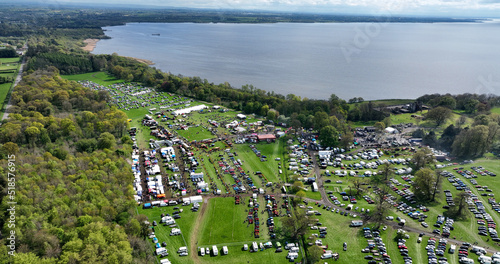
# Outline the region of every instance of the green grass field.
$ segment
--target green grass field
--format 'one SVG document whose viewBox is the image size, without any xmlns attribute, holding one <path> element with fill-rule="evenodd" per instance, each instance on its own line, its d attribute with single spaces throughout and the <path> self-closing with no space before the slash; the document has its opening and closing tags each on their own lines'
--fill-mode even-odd
<svg viewBox="0 0 500 264">
<path fill-rule="evenodd" d="M 172 214 L 174 210 L 172 206 L 167 207 L 158 207 L 151 209 L 142 209 L 142 207 L 138 207 L 138 213 L 146 215 L 151 223 L 156 220 L 158 224 L 155 228 L 155 234 L 159 241 L 159 243 L 166 242 L 167 246 L 166 248 L 169 254 L 168 259 L 172 261 L 172 263 L 180 263 L 182 264 L 193 263 L 192 258 L 181 257 L 176 253 L 179 247 L 188 245 L 188 249 L 192 241 L 189 241 L 194 223 L 198 216 L 198 212 L 191 212 L 190 206 L 182 207 L 185 211 L 181 213 L 182 218 L 176 220 L 177 225 L 181 230 L 183 236 L 170 236 L 170 232 L 171 228 L 167 226 L 163 226 L 160 222 L 162 213 L 167 213 Z M 154 245 L 151 238 L 147 240 L 150 241 L 152 255 L 154 252 Z M 189 254 L 193 254 L 190 251 Z"/>
<path fill-rule="evenodd" d="M 177 130 L 178 135 L 182 136 L 183 137 L 190 142 L 194 140 L 199 141 L 205 139 L 209 139 L 216 138 L 216 135 L 214 135 L 209 131 L 201 126 L 189 127 L 188 130 Z"/>
<path fill-rule="evenodd" d="M 265 222 L 267 218 L 266 213 L 259 212 L 261 224 L 260 223 L 261 236 L 257 240 L 253 235 L 254 225 L 243 221 L 247 218 L 248 202 L 248 197 L 242 199 L 245 204 L 234 205 L 234 197 L 226 198 L 213 198 L 209 200 L 208 207 L 201 225 L 197 243 L 198 247 L 211 247 L 216 244 L 220 252 L 223 245 L 228 246 L 228 255 L 198 257 L 201 263 L 220 263 L 222 260 L 225 263 L 262 263 L 263 259 L 268 263 L 284 263 L 288 262 L 286 258 L 287 252 L 278 253 L 274 253 L 274 249 L 265 249 L 267 250 L 252 253 L 242 250 L 243 244 L 247 244 L 250 246 L 252 242 L 265 242 L 269 241 L 269 237 L 267 233 Z M 262 196 L 259 196 L 259 202 L 263 207 L 264 201 Z M 279 218 L 275 218 L 276 225 L 279 225 Z"/>
<path fill-rule="evenodd" d="M 111 75 L 110 75 L 105 72 L 93 72 L 91 73 L 80 74 L 74 75 L 62 75 L 61 77 L 68 80 L 78 81 L 87 80 L 100 84 L 105 86 L 117 83 L 121 83 L 125 81 L 116 78 Z"/>
<path fill-rule="evenodd" d="M 352 108 L 358 105 L 365 104 L 371 102 L 376 106 L 382 104 L 387 105 L 385 106 L 396 105 L 405 104 L 415 102 L 415 99 L 384 99 L 380 100 L 366 101 L 359 103 L 355 103 L 349 104 L 350 108 Z"/>
<path fill-rule="evenodd" d="M 20 61 L 20 57 L 15 57 L 17 58 L 0 58 L 0 61 L 3 63 L 1 64 L 5 64 L 16 63 Z"/>
</svg>

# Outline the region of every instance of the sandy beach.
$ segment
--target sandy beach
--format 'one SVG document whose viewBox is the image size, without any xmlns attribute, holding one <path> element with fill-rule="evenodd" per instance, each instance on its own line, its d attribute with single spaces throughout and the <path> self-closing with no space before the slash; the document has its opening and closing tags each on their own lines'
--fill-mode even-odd
<svg viewBox="0 0 500 264">
<path fill-rule="evenodd" d="M 95 49 L 96 45 L 99 40 L 100 39 L 87 39 L 83 41 L 83 42 L 87 45 L 81 48 L 86 51 L 91 52 Z"/>
</svg>

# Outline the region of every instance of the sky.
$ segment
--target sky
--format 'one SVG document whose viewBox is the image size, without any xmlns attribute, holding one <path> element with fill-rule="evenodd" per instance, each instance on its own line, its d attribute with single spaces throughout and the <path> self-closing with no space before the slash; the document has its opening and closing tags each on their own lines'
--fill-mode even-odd
<svg viewBox="0 0 500 264">
<path fill-rule="evenodd" d="M 281 11 L 298 12 L 338 13 L 363 14 L 370 15 L 389 14 L 427 16 L 464 17 L 491 17 L 495 18 L 500 17 L 500 0 L 35 0 L 35 1 L 53 6 L 62 5 L 66 3 L 107 4 L 119 4 L 124 5 L 129 4 L 138 5 L 146 7 L 176 7 L 199 8 L 221 9 L 238 10 L 242 9 L 249 10 Z"/>
</svg>

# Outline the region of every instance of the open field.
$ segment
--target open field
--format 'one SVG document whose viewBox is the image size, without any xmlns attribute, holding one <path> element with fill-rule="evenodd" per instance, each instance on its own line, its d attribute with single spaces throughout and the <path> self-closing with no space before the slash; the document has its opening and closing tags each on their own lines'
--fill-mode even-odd
<svg viewBox="0 0 500 264">
<path fill-rule="evenodd" d="M 80 74 L 74 75 L 62 75 L 61 77 L 68 80 L 79 81 L 88 80 L 105 86 L 117 83 L 121 83 L 125 81 L 118 79 L 104 72 L 93 72 L 91 73 Z"/>
<path fill-rule="evenodd" d="M 20 61 L 20 57 L 15 57 L 17 58 L 0 58 L 0 60 L 2 63 L 3 64 L 18 63 Z"/>
<path fill-rule="evenodd" d="M 3 83 L 5 84 L 0 84 L 0 103 L 4 103 L 8 94 L 10 88 L 12 84 L 10 83 Z"/>
</svg>

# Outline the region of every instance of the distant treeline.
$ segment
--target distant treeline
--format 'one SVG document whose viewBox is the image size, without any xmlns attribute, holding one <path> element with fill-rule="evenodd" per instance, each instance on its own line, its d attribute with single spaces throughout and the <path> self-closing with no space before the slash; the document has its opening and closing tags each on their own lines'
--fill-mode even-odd
<svg viewBox="0 0 500 264">
<path fill-rule="evenodd" d="M 471 114 L 476 113 L 484 113 L 489 111 L 491 107 L 496 107 L 500 106 L 500 96 L 495 95 L 491 94 L 476 94 L 467 93 L 463 94 L 456 95 L 446 94 L 443 95 L 439 94 L 427 94 L 417 98 L 417 101 L 420 101 L 429 106 L 434 107 L 442 106 L 454 110 L 462 110 L 467 113 Z"/>
<path fill-rule="evenodd" d="M 189 22 L 200 23 L 271 23 L 286 22 L 307 23 L 330 22 L 393 22 L 404 23 L 467 22 L 474 22 L 474 19 L 468 19 L 425 17 L 412 17 L 396 16 L 390 14 L 379 16 L 319 14 L 279 12 L 250 12 L 238 10 L 223 10 L 177 9 L 146 9 L 128 8 L 80 7 L 76 8 L 64 7 L 58 9 L 46 8 L 35 4 L 28 7 L 23 5 L 3 6 L 0 15 L 0 36 L 26 36 L 34 34 L 52 34 L 64 28 L 69 36 L 76 32 L 76 37 L 82 37 L 81 30 L 74 31 L 74 29 L 86 29 L 88 34 L 103 36 L 100 27 L 118 25 L 132 22 L 171 23 Z"/>
<path fill-rule="evenodd" d="M 18 57 L 18 55 L 15 50 L 11 47 L 7 47 L 7 48 L 0 49 L 0 58 L 11 58 Z"/>
</svg>

